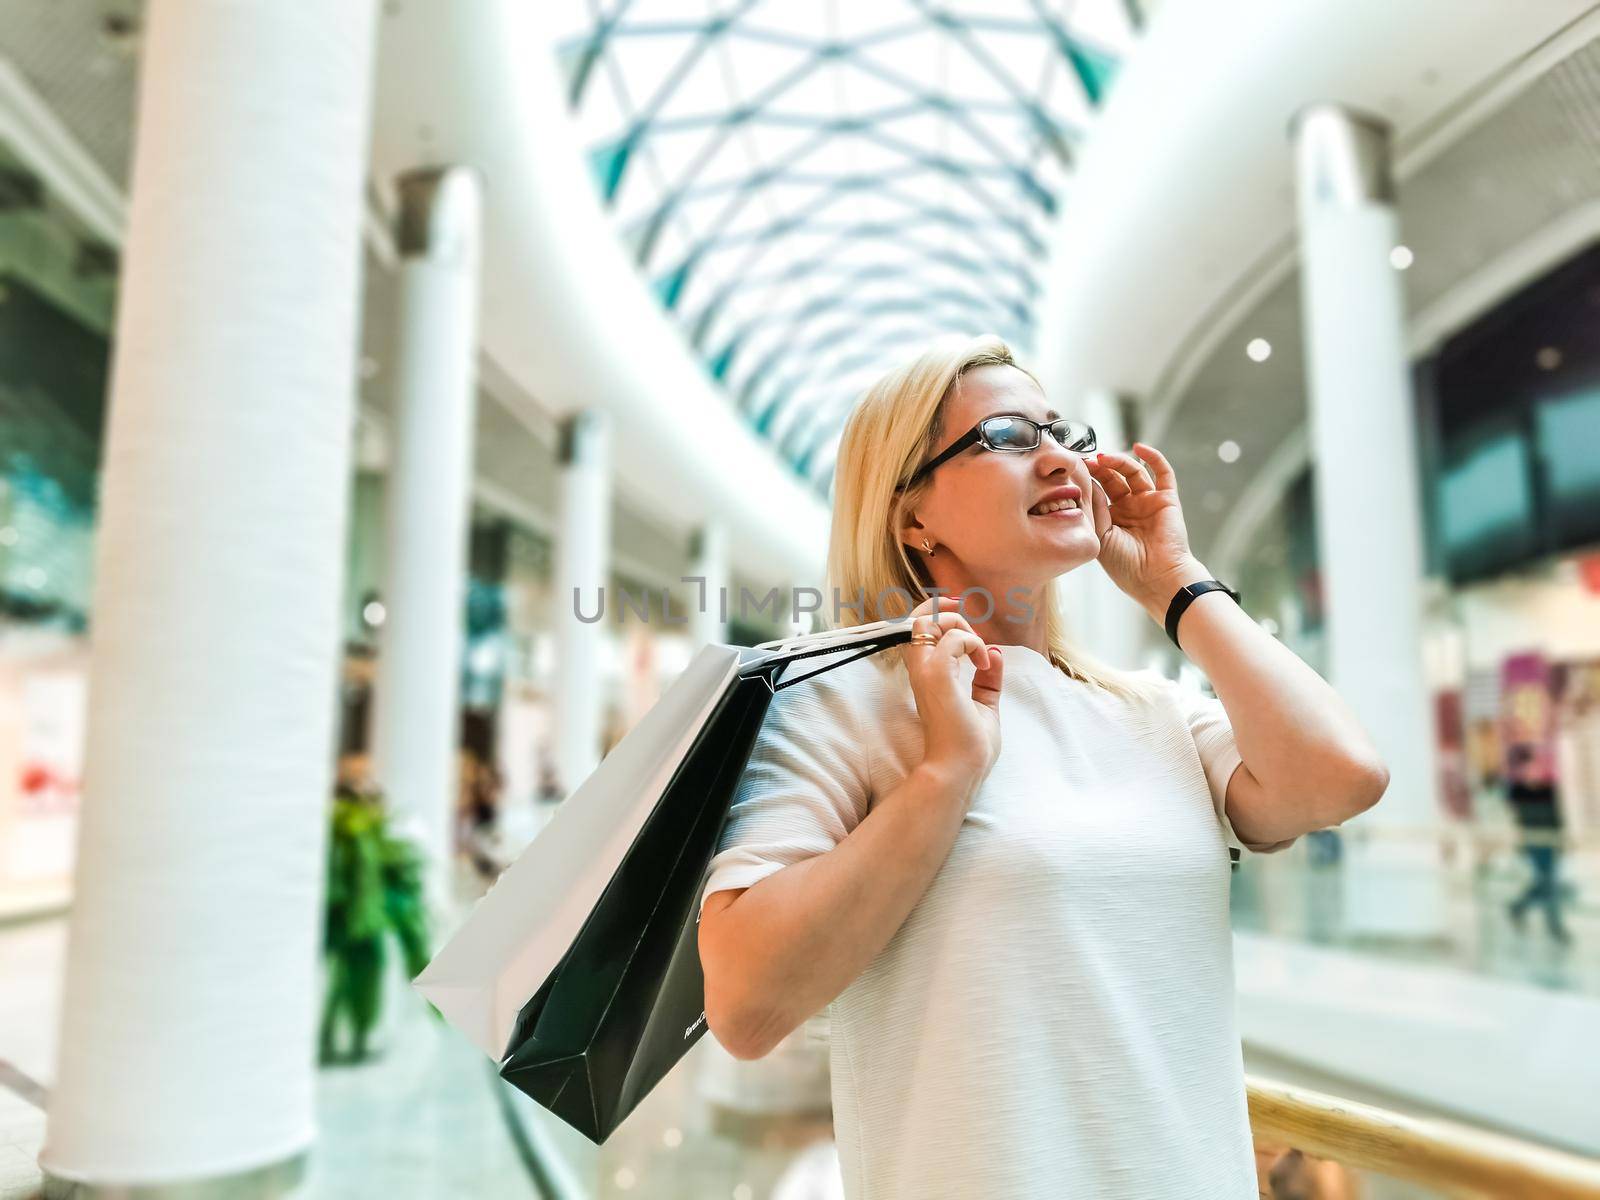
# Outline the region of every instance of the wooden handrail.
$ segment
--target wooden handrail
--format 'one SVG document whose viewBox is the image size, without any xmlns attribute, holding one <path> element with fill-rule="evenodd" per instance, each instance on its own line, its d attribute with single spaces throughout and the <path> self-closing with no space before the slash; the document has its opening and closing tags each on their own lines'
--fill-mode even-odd
<svg viewBox="0 0 1600 1200">
<path fill-rule="evenodd" d="M 1246 1083 L 1251 1129 L 1257 1140 L 1282 1143 L 1316 1157 L 1461 1194 L 1494 1197 L 1537 1197 L 1541 1200 L 1600 1200 L 1600 1161 L 1552 1149 L 1511 1137 L 1438 1120 L 1423 1120 L 1250 1075 Z"/>
</svg>

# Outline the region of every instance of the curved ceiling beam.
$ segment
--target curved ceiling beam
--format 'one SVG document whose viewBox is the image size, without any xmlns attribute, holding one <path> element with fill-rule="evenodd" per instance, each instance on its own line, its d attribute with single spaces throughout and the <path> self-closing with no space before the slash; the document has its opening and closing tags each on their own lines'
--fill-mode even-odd
<svg viewBox="0 0 1600 1200">
<path fill-rule="evenodd" d="M 831 327 L 809 340 L 798 371 L 781 377 L 776 371 L 762 380 L 770 395 L 757 426 L 776 440 L 784 442 L 795 420 L 804 420 L 804 406 L 799 400 L 804 388 L 825 373 L 836 357 L 853 344 L 884 333 L 865 319 L 850 319 L 850 314 L 843 314 Z M 877 305 L 869 316 L 903 317 L 910 325 L 906 340 L 918 347 L 938 336 L 948 335 L 954 329 L 973 332 L 986 329 L 985 315 L 956 297 L 935 299 L 932 303 L 920 297 Z M 1001 327 L 996 331 L 1009 340 L 1020 340 L 1017 327 Z M 787 421 L 771 417 L 776 410 L 800 414 Z"/>
<path fill-rule="evenodd" d="M 929 337 L 937 327 L 926 320 L 914 323 L 908 321 L 902 316 L 897 325 L 873 329 L 861 327 L 835 332 L 833 336 L 823 339 L 820 353 L 834 353 L 836 347 L 851 340 L 873 339 L 884 344 L 903 341 L 916 343 Z M 782 409 L 788 397 L 782 394 L 770 398 L 763 407 L 749 415 L 756 428 L 767 437 L 780 422 Z M 747 394 L 741 397 L 741 404 L 748 404 L 750 398 Z M 758 385 L 753 383 L 747 386 L 747 393 Z"/>
<path fill-rule="evenodd" d="M 753 385 L 741 393 L 741 407 L 747 410 L 758 405 L 762 395 L 769 397 L 769 403 L 786 404 L 801 384 L 816 375 L 826 360 L 822 355 L 843 341 L 873 334 L 872 318 L 888 316 L 924 317 L 923 325 L 940 325 L 944 316 L 959 318 L 969 328 L 983 328 L 992 309 L 966 293 L 900 296 L 861 306 L 837 305 L 826 308 L 826 321 L 818 322 L 804 339 L 775 347 L 752 374 Z M 801 364 L 785 373 L 781 366 L 790 359 Z"/>
<path fill-rule="evenodd" d="M 981 249 L 987 249 L 984 233 L 989 223 L 979 218 L 963 223 L 941 212 L 930 212 L 901 221 L 879 220 L 843 225 L 815 222 L 808 223 L 808 231 L 830 236 L 829 242 L 817 249 L 815 262 L 825 262 L 824 255 L 832 255 L 879 240 L 900 249 L 912 244 L 927 250 L 926 258 L 941 261 L 954 261 L 946 249 L 930 247 L 910 235 L 929 229 L 958 233 Z M 760 242 L 760 253 L 749 255 L 732 271 L 723 286 L 699 308 L 697 315 L 685 318 L 693 342 L 703 350 L 710 339 L 711 322 L 723 314 L 733 296 L 749 288 L 753 293 L 740 308 L 755 307 L 758 314 L 763 310 L 758 298 L 774 284 L 766 281 L 753 282 L 750 273 L 777 241 Z M 988 274 L 1020 289 L 1024 302 L 1030 302 L 1038 295 L 1039 285 L 1026 262 L 996 253 L 986 262 L 975 264 L 974 275 Z M 725 344 L 735 339 L 725 335 L 715 340 Z"/>
<path fill-rule="evenodd" d="M 828 286 L 846 285 L 873 272 L 891 270 L 908 275 L 914 263 L 918 277 L 934 278 L 948 273 L 959 279 L 982 278 L 994 270 L 995 263 L 970 257 L 945 247 L 930 246 L 914 260 L 851 266 L 832 254 L 832 247 L 825 249 L 819 258 L 809 261 L 802 260 L 765 278 L 757 277 L 745 280 L 750 288 L 782 288 L 801 284 L 815 277 L 827 277 Z M 1005 306 L 1026 312 L 1032 296 L 1003 293 L 998 297 Z M 984 282 L 992 286 L 1006 281 L 988 277 Z M 753 323 L 759 325 L 762 321 L 758 316 Z"/>
<path fill-rule="evenodd" d="M 1494 309 L 1530 282 L 1548 272 L 1600 239 L 1600 201 L 1592 201 L 1560 216 L 1499 256 L 1482 264 L 1411 318 L 1409 353 L 1418 358 L 1434 352 L 1445 338 Z M 1263 523 L 1299 476 L 1312 463 L 1308 425 L 1302 420 L 1269 456 L 1232 505 L 1207 559 L 1223 578 L 1236 577 Z M 796 464 L 804 472 L 804 456 Z"/>
<path fill-rule="evenodd" d="M 804 354 L 804 347 L 796 340 L 804 323 L 819 316 L 836 314 L 850 320 L 899 309 L 881 307 L 882 303 L 903 304 L 907 291 L 935 303 L 958 299 L 970 311 L 988 313 L 1022 325 L 1030 320 L 1026 306 L 1007 300 L 983 286 L 986 281 L 980 276 L 958 276 L 952 280 L 936 280 L 920 264 L 915 267 L 880 265 L 865 267 L 844 276 L 837 283 L 848 290 L 837 295 L 825 293 L 812 296 L 797 306 L 771 311 L 751 320 L 736 337 L 742 345 L 753 338 L 774 339 L 789 358 Z"/>
<path fill-rule="evenodd" d="M 912 103 L 877 114 L 857 114 L 847 118 L 818 120 L 817 136 L 789 157 L 803 158 L 831 138 L 848 133 L 890 142 L 878 124 L 923 110 L 939 112 L 991 154 L 1002 172 L 1018 181 L 1040 207 L 1051 208 L 1054 199 L 1025 166 L 1020 166 L 981 124 L 972 119 L 969 109 L 866 57 L 863 52 L 878 44 L 922 31 L 926 27 L 920 22 L 883 30 L 856 43 L 809 43 L 791 38 L 790 45 L 812 50 L 806 59 L 737 108 L 720 115 L 707 126 L 710 135 L 648 218 L 649 226 L 659 230 L 678 209 L 699 173 L 739 127 L 759 118 L 768 108 L 828 63 L 845 63 L 905 92 Z M 646 144 L 660 110 L 716 36 L 742 36 L 737 20 L 751 6 L 748 0 L 741 12 L 715 21 L 693 44 L 627 130 L 612 145 L 630 149 L 622 162 L 632 158 L 631 150 Z M 1032 98 L 1023 93 L 987 53 L 974 46 L 962 20 L 944 14 L 929 14 L 929 21 L 952 32 L 1013 97 L 1015 108 L 1026 114 L 1037 129 L 1049 135 L 1051 146 L 1066 147 L 1059 125 Z M 908 156 L 921 154 L 920 149 L 899 144 Z M 952 167 L 970 172 L 970 165 L 951 160 Z M 609 183 L 612 194 L 620 184 L 620 174 Z M 725 215 L 715 226 L 731 218 Z M 649 262 L 648 252 L 640 260 Z"/>
<path fill-rule="evenodd" d="M 1047 248 L 1039 232 L 1021 215 L 1017 215 L 982 183 L 987 176 L 1017 182 L 1017 171 L 968 162 L 945 155 L 926 153 L 920 148 L 869 126 L 850 130 L 857 136 L 903 158 L 913 172 L 929 172 L 947 180 L 969 196 L 981 210 L 991 215 L 991 222 L 1014 232 L 1031 255 L 1041 255 Z M 732 224 L 752 201 L 761 196 L 764 184 L 781 179 L 784 169 L 801 162 L 839 136 L 829 127 L 794 149 L 770 167 L 747 178 L 718 213 L 705 224 L 707 229 L 722 230 Z M 682 206 L 662 204 L 630 228 L 639 230 L 637 261 L 647 269 L 668 219 Z M 681 258 L 688 263 L 701 258 L 723 239 L 714 232 L 695 242 Z M 812 198 L 810 203 L 831 202 L 839 193 L 861 190 L 853 176 L 848 185 L 826 189 L 821 196 Z M 803 215 L 803 211 L 786 215 L 769 225 L 782 227 L 785 221 Z"/>
<path fill-rule="evenodd" d="M 686 530 L 712 517 L 727 524 L 732 562 L 759 579 L 812 582 L 821 579 L 829 519 L 825 505 L 735 414 L 638 276 L 593 192 L 538 10 L 520 0 L 485 0 L 475 4 L 397 6 L 383 18 L 374 111 L 373 174 L 381 187 L 412 167 L 453 163 L 477 168 L 485 180 L 482 345 L 486 353 L 543 407 L 557 414 L 595 406 L 615 417 L 613 458 L 618 492 Z"/>
<path fill-rule="evenodd" d="M 1007 285 L 1015 281 L 996 274 L 997 268 L 1012 266 L 975 259 L 903 234 L 893 244 L 898 252 L 910 247 L 917 251 L 914 267 L 900 263 L 879 263 L 880 268 L 901 270 L 930 280 L 950 274 L 960 280 L 985 279 L 1005 305 L 1030 315 L 1038 286 L 1025 275 L 1023 294 L 1013 294 Z M 819 250 L 815 259 L 798 261 L 765 277 L 743 276 L 747 304 L 761 312 L 760 296 L 773 289 L 806 282 L 816 276 L 828 276 L 829 286 L 844 287 L 865 267 L 853 270 L 838 260 L 837 252 L 847 247 L 872 246 L 872 241 L 856 241 L 840 235 Z M 735 361 L 750 349 L 747 330 L 763 325 L 759 315 L 731 333 L 712 337 L 720 317 L 733 318 L 718 309 L 719 300 L 714 296 L 689 325 L 691 345 L 707 356 L 714 376 L 733 387 L 730 381 L 747 373 L 733 370 Z"/>
<path fill-rule="evenodd" d="M 1040 371 L 1048 390 L 1067 399 L 1101 386 L 1143 397 L 1153 392 L 1184 343 L 1206 323 L 1265 251 L 1294 233 L 1294 217 L 1289 120 L 1307 102 L 1337 99 L 1391 120 L 1401 149 L 1493 76 L 1593 6 L 1588 0 L 1554 0 L 1536 5 L 1486 0 L 1309 0 L 1165 0 L 1146 29 L 1139 53 L 1130 58 L 1079 159 L 1072 189 L 1070 218 L 1059 222 L 1052 255 L 1054 269 L 1040 323 Z"/>
<path fill-rule="evenodd" d="M 938 298 L 931 304 L 914 301 L 881 304 L 873 315 L 913 318 L 923 318 L 907 339 L 907 351 L 920 351 L 931 340 L 958 332 L 972 333 L 993 332 L 1015 345 L 1027 336 L 1026 324 L 992 324 L 987 310 L 962 302 L 960 297 Z M 858 342 L 885 333 L 885 329 L 858 322 L 845 325 L 830 335 L 813 339 L 810 350 L 798 375 L 792 375 L 780 383 L 790 397 L 802 394 L 802 389 L 826 372 L 841 374 L 847 369 L 845 364 L 857 365 L 848 358 L 834 361 Z M 884 344 L 902 344 L 902 338 L 898 334 L 880 339 Z"/>
<path fill-rule="evenodd" d="M 818 413 L 838 413 L 836 390 L 854 387 L 836 367 L 893 325 L 901 341 L 955 328 L 992 328 L 1017 341 L 1032 327 L 1061 174 L 1071 172 L 1089 113 L 1097 109 L 1130 37 L 1116 13 L 1084 16 L 1100 33 L 1081 37 L 1052 0 L 1025 0 L 1022 11 L 1007 15 L 935 0 L 907 0 L 907 8 L 865 18 L 872 31 L 847 39 L 821 14 L 811 34 L 764 26 L 754 0 L 735 0 L 718 16 L 652 21 L 641 3 L 623 19 L 595 14 L 589 35 L 565 43 L 560 57 L 594 89 L 596 65 L 617 82 L 621 113 L 611 134 L 590 149 L 603 196 L 626 216 L 622 236 L 712 375 L 736 394 L 757 432 L 811 462 L 828 437 Z M 821 278 L 852 292 L 840 304 L 816 302 L 815 284 L 784 294 L 797 259 L 839 259 L 864 249 L 849 265 L 873 269 Z M 735 78 L 731 49 L 764 42 L 756 77 Z M 961 274 L 935 244 L 941 236 L 984 267 Z M 649 81 L 637 107 L 629 98 L 629 65 L 636 63 Z M 619 193 L 628 172 L 654 169 L 648 190 Z M 569 95 L 577 108 L 607 99 L 579 84 Z M 919 257 L 928 265 L 891 272 L 897 258 Z M 930 286 L 915 286 L 916 269 L 928 271 Z M 748 140 L 750 161 L 729 152 Z M 850 203 L 866 191 L 874 198 L 870 207 Z M 704 113 L 708 94 L 724 112 Z M 928 40 L 939 48 L 938 63 L 928 60 Z M 858 245 L 876 237 L 885 249 Z"/>
<path fill-rule="evenodd" d="M 932 224 L 942 225 L 1010 269 L 1018 280 L 1037 288 L 1032 265 L 1036 258 L 1007 254 L 987 236 L 992 230 L 1003 237 L 1016 234 L 1015 226 L 985 211 L 971 212 L 923 202 L 890 186 L 872 193 L 872 198 L 904 209 L 906 218 L 890 214 L 844 227 L 891 235 L 910 227 Z M 805 207 L 757 229 L 708 239 L 704 246 L 676 269 L 685 270 L 691 261 L 697 262 L 745 247 L 745 255 L 731 274 L 731 283 L 746 280 L 757 264 L 782 238 L 795 233 L 803 233 L 815 227 L 837 234 L 838 226 L 829 227 L 822 221 L 829 211 L 861 190 L 853 185 L 825 190 Z M 722 289 L 715 298 L 725 299 Z"/>
<path fill-rule="evenodd" d="M 720 375 L 729 381 L 731 389 L 739 391 L 738 381 L 753 371 L 766 370 L 773 360 L 769 354 L 755 365 L 738 371 L 733 370 L 733 355 L 743 354 L 752 348 L 739 329 L 718 339 L 723 345 L 711 361 L 720 365 Z M 899 230 L 898 244 L 906 242 L 906 234 L 921 224 L 931 224 L 927 221 L 909 223 L 905 226 L 881 227 L 874 224 L 846 227 L 834 241 L 841 244 L 853 242 L 860 246 L 866 239 L 867 229 L 886 239 Z M 726 302 L 726 298 L 715 298 L 708 302 L 703 314 L 690 323 L 694 342 L 703 348 L 710 328 L 706 322 L 717 313 L 717 307 Z M 780 360 L 785 355 L 800 354 L 804 348 L 796 342 L 780 342 L 775 354 Z M 1015 307 L 1002 296 L 994 296 L 994 300 L 1009 307 Z M 1003 269 L 1014 265 L 1003 261 L 988 270 Z M 742 270 L 733 273 L 733 281 L 742 278 Z M 1013 268 L 1020 272 L 1027 269 L 1019 264 Z M 1026 316 L 1026 306 L 1022 306 L 1021 312 Z M 1032 283 L 1030 276 L 1023 282 Z M 763 319 L 757 315 L 755 323 Z M 760 315 L 760 306 L 755 306 Z"/>
</svg>

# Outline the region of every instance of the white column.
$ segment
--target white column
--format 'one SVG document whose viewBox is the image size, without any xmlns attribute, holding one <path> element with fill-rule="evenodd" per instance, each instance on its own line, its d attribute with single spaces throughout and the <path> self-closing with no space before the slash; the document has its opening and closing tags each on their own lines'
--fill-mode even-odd
<svg viewBox="0 0 1600 1200">
<path fill-rule="evenodd" d="M 1084 649 L 1105 663 L 1126 670 L 1137 670 L 1143 666 L 1141 653 L 1150 619 L 1139 605 L 1119 589 L 1097 564 L 1086 564 L 1070 573 L 1067 579 L 1080 581 L 1069 602 L 1081 607 L 1081 619 L 1069 610 L 1070 627 L 1076 632 Z M 1084 394 L 1076 410 L 1063 415 L 1088 422 L 1096 431 L 1098 449 L 1129 452 L 1117 393 L 1099 387 Z"/>
<path fill-rule="evenodd" d="M 561 427 L 558 532 L 555 560 L 556 682 L 554 701 L 554 741 L 558 780 L 564 794 L 571 794 L 598 765 L 604 699 L 601 650 L 602 630 L 613 620 L 617 598 L 606 591 L 606 620 L 593 621 L 600 602 L 600 588 L 608 583 L 611 529 L 610 422 L 603 410 L 584 410 L 567 417 Z"/>
<path fill-rule="evenodd" d="M 691 609 L 688 628 L 692 644 L 696 649 L 711 642 L 726 643 L 728 622 L 724 618 L 724 610 L 733 611 L 738 597 L 730 593 L 731 580 L 729 575 L 726 530 L 720 522 L 708 521 L 694 532 L 691 544 L 689 578 L 703 580 L 703 584 L 690 583 L 685 594 Z"/>
<path fill-rule="evenodd" d="M 50 1175 L 99 1191 L 293 1168 L 313 1138 L 313 1062 L 328 802 L 331 786 L 341 587 L 354 390 L 360 233 L 375 7 L 369 0 L 331 5 L 156 0 L 149 6 L 98 526 L 86 780 L 57 1067 L 41 1164 Z"/>
<path fill-rule="evenodd" d="M 475 366 L 481 211 L 479 184 L 472 172 L 454 167 L 412 173 L 400 179 L 398 348 L 387 499 L 384 603 L 386 609 L 374 702 L 375 773 L 399 822 L 424 845 L 431 864 L 430 883 L 437 900 L 451 860 L 459 774 L 456 757 L 475 405 Z"/>
<path fill-rule="evenodd" d="M 1404 938 L 1430 936 L 1442 930 L 1443 912 L 1437 843 L 1425 835 L 1439 824 L 1434 734 L 1422 658 L 1423 559 L 1418 465 L 1401 285 L 1388 257 L 1399 240 L 1385 124 L 1336 105 L 1317 104 L 1300 111 L 1293 125 L 1298 191 L 1311 440 L 1321 571 L 1326 598 L 1329 680 L 1358 715 L 1392 773 L 1389 789 L 1378 805 L 1350 826 L 1357 833 L 1345 879 L 1346 926 L 1352 932 Z"/>
</svg>

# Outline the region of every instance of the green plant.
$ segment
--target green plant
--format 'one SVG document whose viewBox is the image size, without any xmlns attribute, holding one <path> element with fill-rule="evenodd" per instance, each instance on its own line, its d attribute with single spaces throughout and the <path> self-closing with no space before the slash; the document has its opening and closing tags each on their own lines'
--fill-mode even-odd
<svg viewBox="0 0 1600 1200">
<path fill-rule="evenodd" d="M 341 789 L 334 799 L 331 815 L 324 949 L 329 976 L 320 1032 L 320 1059 L 325 1063 L 360 1061 L 367 1057 L 367 1040 L 381 1012 L 388 937 L 393 936 L 399 944 L 408 978 L 417 975 L 429 960 L 422 856 L 412 842 L 389 833 L 387 814 L 377 793 Z M 349 1026 L 348 1049 L 340 1053 L 340 1023 Z"/>
</svg>

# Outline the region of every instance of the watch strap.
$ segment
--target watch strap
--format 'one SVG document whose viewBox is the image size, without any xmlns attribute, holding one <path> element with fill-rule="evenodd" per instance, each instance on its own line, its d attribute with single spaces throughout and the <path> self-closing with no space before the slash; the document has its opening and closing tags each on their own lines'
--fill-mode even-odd
<svg viewBox="0 0 1600 1200">
<path fill-rule="evenodd" d="M 1177 632 L 1179 621 L 1189 605 L 1199 596 L 1214 591 L 1224 591 L 1237 603 L 1242 604 L 1239 593 L 1216 579 L 1208 579 L 1187 584 L 1179 589 L 1170 603 L 1165 620 L 1165 630 L 1175 646 L 1182 652 L 1182 648 L 1178 641 Z"/>
</svg>

